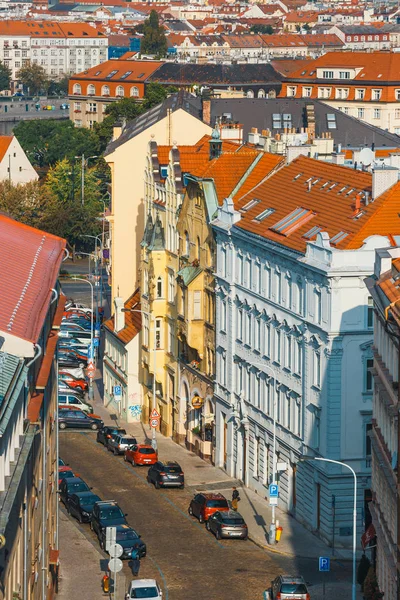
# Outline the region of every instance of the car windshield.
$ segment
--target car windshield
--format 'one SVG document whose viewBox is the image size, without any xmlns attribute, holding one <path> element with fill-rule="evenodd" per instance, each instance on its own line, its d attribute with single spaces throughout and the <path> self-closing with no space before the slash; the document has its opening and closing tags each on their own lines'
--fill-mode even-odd
<svg viewBox="0 0 400 600">
<path fill-rule="evenodd" d="M 99 500 L 99 497 L 95 495 L 91 495 L 83 498 L 80 498 L 80 504 L 83 505 L 91 505 L 93 504 Z"/>
<path fill-rule="evenodd" d="M 168 473 L 180 473 L 181 471 L 180 467 L 178 466 L 166 466 L 165 468 L 164 466 L 164 471 Z"/>
<path fill-rule="evenodd" d="M 121 510 L 117 507 L 111 507 L 100 511 L 100 518 L 106 520 L 110 519 L 123 518 L 123 514 Z"/>
<path fill-rule="evenodd" d="M 139 453 L 144 454 L 154 454 L 154 449 L 152 448 L 140 448 L 139 451 Z"/>
<path fill-rule="evenodd" d="M 241 518 L 236 518 L 232 517 L 234 518 L 223 518 L 223 522 L 224 524 L 233 525 L 242 525 L 244 524 L 244 520 Z"/>
<path fill-rule="evenodd" d="M 118 541 L 122 541 L 133 540 L 138 538 L 137 534 L 133 530 L 129 531 L 130 530 L 126 531 L 116 532 L 116 540 Z"/>
<path fill-rule="evenodd" d="M 222 500 L 208 500 L 207 503 L 207 507 L 212 508 L 227 508 L 228 506 L 227 501 L 224 499 L 220 499 Z"/>
<path fill-rule="evenodd" d="M 307 589 L 305 585 L 304 584 L 290 583 L 283 583 L 281 587 L 281 593 L 288 594 L 307 594 Z"/>
<path fill-rule="evenodd" d="M 71 492 L 79 492 L 88 491 L 88 487 L 86 483 L 82 482 L 78 482 L 74 483 L 70 483 L 68 486 L 68 491 Z"/>
<path fill-rule="evenodd" d="M 147 598 L 158 598 L 159 596 L 157 588 L 153 586 L 149 587 L 142 587 L 133 589 L 131 593 L 131 598 L 137 598 L 135 599 L 142 598 L 140 599 Z"/>
<path fill-rule="evenodd" d="M 135 439 L 131 438 L 122 438 L 121 441 L 122 444 L 132 445 L 135 444 Z"/>
<path fill-rule="evenodd" d="M 71 471 L 64 471 L 59 473 L 59 478 L 62 479 L 70 478 L 75 477 L 74 473 Z"/>
</svg>

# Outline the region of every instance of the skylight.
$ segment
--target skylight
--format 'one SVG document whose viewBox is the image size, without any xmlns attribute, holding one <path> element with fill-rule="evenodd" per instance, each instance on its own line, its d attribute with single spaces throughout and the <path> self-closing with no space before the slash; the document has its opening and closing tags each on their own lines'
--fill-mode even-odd
<svg viewBox="0 0 400 600">
<path fill-rule="evenodd" d="M 111 79 L 117 72 L 118 74 L 118 70 L 114 70 L 110 72 L 106 77 L 107 79 Z"/>
<path fill-rule="evenodd" d="M 299 179 L 302 175 L 304 173 L 300 173 L 296 175 L 293 180 L 295 180 Z"/>
<path fill-rule="evenodd" d="M 251 200 L 243 206 L 239 211 L 243 213 L 246 212 L 260 203 L 260 199 L 254 198 Z"/>
<path fill-rule="evenodd" d="M 269 208 L 268 208 L 263 211 L 263 212 L 256 216 L 253 220 L 257 222 L 261 222 L 262 221 L 269 216 L 275 212 L 275 209 Z"/>
<path fill-rule="evenodd" d="M 318 226 L 314 226 L 307 232 L 303 235 L 304 238 L 311 239 L 317 235 L 321 230 L 322 232 L 322 227 Z"/>
<path fill-rule="evenodd" d="M 290 235 L 294 231 L 307 222 L 317 214 L 305 208 L 299 207 L 286 216 L 273 226 L 269 229 L 286 236 Z"/>
<path fill-rule="evenodd" d="M 326 116 L 327 118 L 327 125 L 328 129 L 335 129 L 337 128 L 336 121 L 336 115 L 332 113 L 328 113 Z"/>
<path fill-rule="evenodd" d="M 343 186 L 338 192 L 338 194 L 340 194 L 347 189 L 347 186 Z"/>
<path fill-rule="evenodd" d="M 354 188 L 350 188 L 346 193 L 346 196 L 348 196 L 353 192 L 356 190 Z"/>
<path fill-rule="evenodd" d="M 346 238 L 349 234 L 346 232 L 341 231 L 330 239 L 330 243 L 334 245 L 336 245 L 338 244 Z"/>
<path fill-rule="evenodd" d="M 123 74 L 120 78 L 122 81 L 122 79 L 126 79 L 131 73 L 132 75 L 132 71 L 127 71 L 127 72 Z"/>
</svg>

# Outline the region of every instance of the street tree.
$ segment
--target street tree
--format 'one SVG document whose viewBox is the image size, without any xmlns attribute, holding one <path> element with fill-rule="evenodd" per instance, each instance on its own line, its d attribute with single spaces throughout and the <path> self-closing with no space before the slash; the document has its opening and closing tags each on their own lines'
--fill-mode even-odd
<svg viewBox="0 0 400 600">
<path fill-rule="evenodd" d="M 255 25 L 254 25 L 250 28 L 250 32 L 256 34 L 265 34 L 270 35 L 274 33 L 274 29 L 271 25 L 257 24 Z"/>
<path fill-rule="evenodd" d="M 152 10 L 148 19 L 146 19 L 143 25 L 143 31 L 144 35 L 141 42 L 141 53 L 153 55 L 160 57 L 165 56 L 167 51 L 167 41 L 164 28 L 159 23 L 158 11 Z"/>
<path fill-rule="evenodd" d="M 38 228 L 42 227 L 43 221 L 51 199 L 46 189 L 37 181 L 24 184 L 13 184 L 7 180 L 0 181 L 0 211 L 5 213 L 17 220 L 28 225 Z"/>
<path fill-rule="evenodd" d="M 17 81 L 18 80 L 28 89 L 30 94 L 34 95 L 38 94 L 43 91 L 47 91 L 48 85 L 48 80 L 47 75 L 44 69 L 39 65 L 35 63 L 28 61 L 26 65 L 19 70 L 16 74 Z"/>
<path fill-rule="evenodd" d="M 0 61 L 0 91 L 7 90 L 10 88 L 11 72 L 11 71 L 4 63 Z"/>
</svg>

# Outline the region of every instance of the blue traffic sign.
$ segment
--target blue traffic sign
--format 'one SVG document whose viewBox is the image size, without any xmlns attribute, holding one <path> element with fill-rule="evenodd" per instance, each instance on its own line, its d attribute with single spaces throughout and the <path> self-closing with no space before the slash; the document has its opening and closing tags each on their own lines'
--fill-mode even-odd
<svg viewBox="0 0 400 600">
<path fill-rule="evenodd" d="M 94 338 L 93 342 L 94 346 L 95 347 L 99 347 L 100 343 L 100 339 L 98 338 Z"/>
<path fill-rule="evenodd" d="M 329 572 L 330 570 L 330 558 L 328 557 L 319 557 L 319 571 L 322 572 Z"/>
<path fill-rule="evenodd" d="M 94 355 L 93 347 L 91 344 L 88 348 L 88 358 L 91 359 L 95 356 Z"/>
<path fill-rule="evenodd" d="M 114 386 L 114 396 L 122 396 L 122 387 L 118 385 Z"/>
<path fill-rule="evenodd" d="M 269 487 L 269 496 L 272 498 L 278 498 L 279 496 L 279 489 L 278 484 L 270 484 Z"/>
</svg>

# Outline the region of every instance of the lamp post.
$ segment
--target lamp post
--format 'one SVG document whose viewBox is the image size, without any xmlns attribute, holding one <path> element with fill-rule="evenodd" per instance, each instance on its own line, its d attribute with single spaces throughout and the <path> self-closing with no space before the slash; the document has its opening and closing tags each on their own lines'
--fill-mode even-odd
<svg viewBox="0 0 400 600">
<path fill-rule="evenodd" d="M 73 277 L 73 281 L 81 281 L 90 285 L 91 289 L 91 307 L 92 311 L 91 326 L 91 339 L 90 337 L 91 358 L 89 358 L 88 363 L 93 362 L 94 358 L 93 337 L 93 298 L 94 300 L 93 284 L 88 280 L 83 278 Z M 89 399 L 93 400 L 93 382 L 92 378 L 89 378 Z"/>
<path fill-rule="evenodd" d="M 274 382 L 273 395 L 273 413 L 272 417 L 273 425 L 273 454 L 272 477 L 272 484 L 277 484 L 276 477 L 276 422 L 277 418 L 276 411 L 277 406 L 276 399 L 276 373 L 274 369 L 270 366 L 263 363 L 253 362 L 249 365 L 259 368 L 263 370 L 269 370 L 272 374 Z M 271 505 L 271 522 L 268 539 L 270 545 L 274 545 L 276 541 L 276 520 L 275 505 Z M 246 362 L 241 359 L 240 362 Z"/>
<path fill-rule="evenodd" d="M 149 312 L 138 309 L 123 309 L 124 312 L 133 312 L 140 313 L 147 316 L 149 320 L 153 319 L 154 326 L 153 329 L 153 371 L 152 394 L 152 410 L 157 409 L 156 402 L 156 320 L 154 316 Z M 155 429 L 156 428 L 152 427 L 152 439 L 151 444 L 155 451 L 157 449 L 157 443 Z"/>
<path fill-rule="evenodd" d="M 99 275 L 98 264 L 99 257 L 97 251 L 97 241 L 100 245 L 101 257 L 101 266 L 103 263 L 102 253 L 103 251 L 103 244 L 100 236 L 96 236 L 87 234 L 82 234 L 81 237 L 86 237 L 90 238 L 95 239 L 95 254 L 96 258 L 95 263 L 95 270 L 96 282 Z M 102 307 L 103 300 L 103 296 L 102 289 L 103 291 L 102 282 L 102 271 L 99 278 L 100 282 L 100 304 Z M 98 294 L 96 290 L 96 296 L 97 300 L 96 305 L 96 324 L 99 320 L 99 307 Z"/>
<path fill-rule="evenodd" d="M 352 553 L 353 551 L 352 568 L 352 600 L 356 600 L 356 546 L 357 508 L 357 477 L 355 472 L 353 468 L 346 463 L 339 461 L 320 457 L 316 457 L 302 456 L 299 461 L 310 461 L 312 460 L 325 462 L 339 465 L 346 468 L 350 470 L 353 476 L 354 480 L 354 488 L 353 511 L 353 546 Z"/>
<path fill-rule="evenodd" d="M 85 174 L 84 176 L 85 167 L 87 167 L 90 159 L 94 158 L 98 158 L 100 156 L 96 155 L 90 156 L 85 159 L 85 155 L 83 154 L 80 156 L 76 156 L 73 158 L 77 159 L 81 158 L 81 201 L 82 207 L 84 204 L 84 188 Z"/>
</svg>

